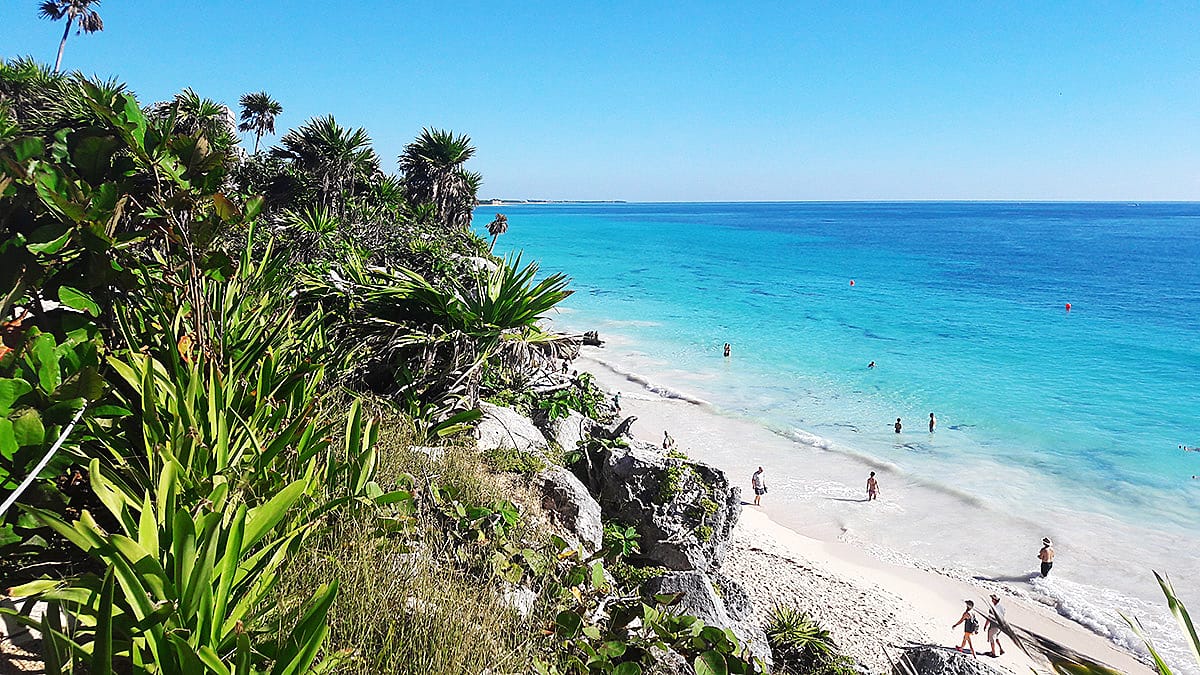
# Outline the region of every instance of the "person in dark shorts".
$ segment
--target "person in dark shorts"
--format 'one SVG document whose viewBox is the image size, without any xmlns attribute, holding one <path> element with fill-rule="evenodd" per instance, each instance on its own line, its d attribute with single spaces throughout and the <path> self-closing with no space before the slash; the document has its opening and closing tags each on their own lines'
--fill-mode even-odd
<svg viewBox="0 0 1200 675">
<path fill-rule="evenodd" d="M 878 498 L 879 487 L 874 471 L 871 471 L 866 485 L 868 496 L 868 501 L 875 500 Z"/>
<path fill-rule="evenodd" d="M 932 433 L 935 431 L 936 423 L 936 419 L 932 411 L 929 415 L 929 432 Z"/>
<path fill-rule="evenodd" d="M 755 495 L 754 502 L 756 506 L 760 505 L 761 496 L 767 492 L 767 487 L 763 475 L 763 467 L 760 466 L 752 476 L 752 487 Z"/>
<path fill-rule="evenodd" d="M 901 418 L 898 417 L 894 425 L 894 429 L 896 434 L 900 434 L 902 430 Z"/>
<path fill-rule="evenodd" d="M 1047 537 L 1042 540 L 1043 545 L 1037 557 L 1041 561 L 1040 570 L 1040 574 L 1042 578 L 1047 577 L 1053 567 L 1053 563 L 1055 556 L 1055 552 L 1052 546 L 1052 540 Z"/>
<path fill-rule="evenodd" d="M 956 651 L 963 652 L 965 648 L 969 648 L 972 655 L 977 657 L 971 639 L 972 635 L 976 633 L 979 628 L 978 619 L 974 616 L 973 611 L 974 603 L 970 600 L 965 600 L 966 608 L 960 619 L 951 627 L 957 627 L 962 624 L 964 633 L 960 645 L 956 647 Z"/>
</svg>

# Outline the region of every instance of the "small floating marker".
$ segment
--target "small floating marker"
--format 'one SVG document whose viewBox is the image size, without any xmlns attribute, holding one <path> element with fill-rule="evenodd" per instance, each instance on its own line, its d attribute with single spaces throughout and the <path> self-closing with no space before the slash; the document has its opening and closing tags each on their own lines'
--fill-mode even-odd
<svg viewBox="0 0 1200 675">
<path fill-rule="evenodd" d="M 855 281 L 850 279 L 849 284 L 852 288 L 855 284 Z"/>
<path fill-rule="evenodd" d="M 1071 310 L 1071 302 L 1070 304 L 1069 302 L 1065 304 L 1065 308 L 1066 312 L 1070 312 Z"/>
</svg>

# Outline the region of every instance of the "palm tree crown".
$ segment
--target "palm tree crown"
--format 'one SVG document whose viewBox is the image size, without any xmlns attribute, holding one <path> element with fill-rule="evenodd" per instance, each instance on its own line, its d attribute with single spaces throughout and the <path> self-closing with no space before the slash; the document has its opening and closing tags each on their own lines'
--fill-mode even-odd
<svg viewBox="0 0 1200 675">
<path fill-rule="evenodd" d="M 508 224 L 507 217 L 502 214 L 496 214 L 494 220 L 486 226 L 488 231 L 493 237 L 490 250 L 494 250 L 495 243 L 498 237 L 506 232 L 508 228 Z"/>
<path fill-rule="evenodd" d="M 267 91 L 245 94 L 240 99 L 241 110 L 239 130 L 245 132 L 254 132 L 256 136 L 254 152 L 258 153 L 261 137 L 266 134 L 273 134 L 275 130 L 274 123 L 277 116 L 283 112 L 282 106 L 267 93 Z"/>
<path fill-rule="evenodd" d="M 447 225 L 466 227 L 470 224 L 476 194 L 481 181 L 479 174 L 464 170 L 463 165 L 475 152 L 469 137 L 442 130 L 425 128 L 418 138 L 406 146 L 399 158 L 400 167 L 404 177 L 407 198 L 412 204 L 433 203 L 440 219 Z"/>
<path fill-rule="evenodd" d="M 331 115 L 312 119 L 299 128 L 291 130 L 281 138 L 279 147 L 272 148 L 272 154 L 289 161 L 297 168 L 319 182 L 322 205 L 329 206 L 340 203 L 344 192 L 352 191 L 359 180 L 376 175 L 379 171 L 379 160 L 371 144 L 370 137 L 364 128 L 346 128 L 339 126 Z"/>
<path fill-rule="evenodd" d="M 104 27 L 102 18 L 93 7 L 99 6 L 101 0 L 46 0 L 39 5 L 39 17 L 57 21 L 66 18 L 67 22 L 61 39 L 54 69 L 56 73 L 60 68 L 66 42 L 73 24 L 77 24 L 77 33 L 82 32 L 91 33 L 102 31 Z"/>
</svg>

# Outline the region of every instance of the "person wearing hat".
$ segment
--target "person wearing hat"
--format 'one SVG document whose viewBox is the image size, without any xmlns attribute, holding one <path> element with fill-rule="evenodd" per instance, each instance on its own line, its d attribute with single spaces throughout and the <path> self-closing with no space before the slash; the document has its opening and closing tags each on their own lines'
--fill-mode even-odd
<svg viewBox="0 0 1200 675">
<path fill-rule="evenodd" d="M 1049 537 L 1045 537 L 1042 541 L 1043 545 L 1037 557 L 1041 562 L 1040 573 L 1042 578 L 1047 577 L 1053 566 L 1055 552 L 1052 546 L 1052 542 Z"/>
<path fill-rule="evenodd" d="M 978 622 L 973 613 L 974 602 L 970 600 L 965 601 L 966 608 L 958 622 L 951 627 L 956 629 L 959 625 L 963 625 L 963 637 L 960 645 L 955 647 L 956 651 L 963 652 L 965 648 L 969 649 L 972 656 L 977 656 L 971 640 L 972 635 L 978 632 L 979 627 Z"/>
<path fill-rule="evenodd" d="M 989 655 L 993 657 L 997 657 L 1005 653 L 999 641 L 999 634 L 1001 630 L 1001 624 L 1005 619 L 1006 608 L 1000 604 L 1000 599 L 996 594 L 992 594 L 990 598 L 993 604 L 991 614 L 986 617 L 985 624 L 987 637 L 991 650 Z"/>
</svg>

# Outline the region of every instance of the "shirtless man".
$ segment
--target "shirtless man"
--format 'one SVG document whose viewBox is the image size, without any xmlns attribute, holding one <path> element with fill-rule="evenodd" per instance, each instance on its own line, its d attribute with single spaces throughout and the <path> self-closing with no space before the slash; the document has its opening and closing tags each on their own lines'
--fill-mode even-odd
<svg viewBox="0 0 1200 675">
<path fill-rule="evenodd" d="M 894 429 L 896 434 L 900 434 L 902 429 L 901 418 L 897 418 L 894 425 Z"/>
<path fill-rule="evenodd" d="M 929 415 L 929 432 L 932 433 L 935 431 L 936 423 L 936 419 L 932 411 Z"/>
<path fill-rule="evenodd" d="M 872 470 L 866 484 L 868 497 L 868 501 L 875 500 L 877 499 L 879 490 L 878 483 L 875 477 L 875 472 Z"/>
<path fill-rule="evenodd" d="M 1052 540 L 1047 537 L 1042 540 L 1043 545 L 1037 557 L 1041 561 L 1040 572 L 1042 578 L 1047 577 L 1053 567 L 1053 563 L 1055 556 L 1055 552 L 1052 546 Z"/>
</svg>

